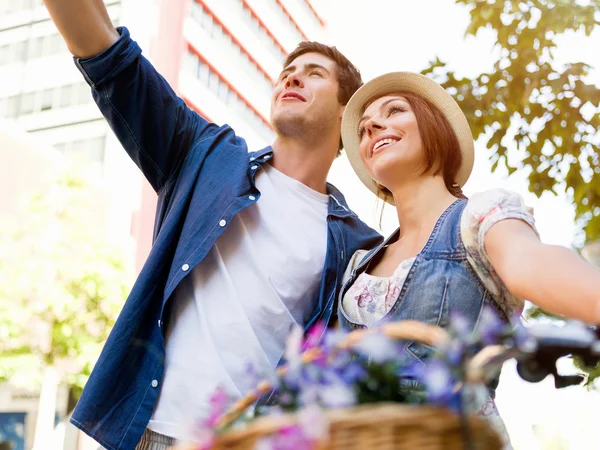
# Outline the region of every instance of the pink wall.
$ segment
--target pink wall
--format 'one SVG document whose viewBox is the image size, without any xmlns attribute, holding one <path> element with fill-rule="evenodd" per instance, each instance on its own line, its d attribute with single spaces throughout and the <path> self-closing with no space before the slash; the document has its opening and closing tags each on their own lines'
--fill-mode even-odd
<svg viewBox="0 0 600 450">
<path fill-rule="evenodd" d="M 188 14 L 192 0 L 155 0 L 159 8 L 159 26 L 156 36 L 151 40 L 150 56 L 157 69 L 171 85 L 178 94 L 178 78 L 181 67 L 183 55 L 187 48 L 183 33 L 183 25 L 184 19 Z M 136 262 L 136 269 L 140 271 L 150 251 L 151 246 L 157 195 L 148 182 L 144 181 L 141 206 L 139 213 L 134 216 L 132 223 L 132 234 L 137 241 Z"/>
</svg>

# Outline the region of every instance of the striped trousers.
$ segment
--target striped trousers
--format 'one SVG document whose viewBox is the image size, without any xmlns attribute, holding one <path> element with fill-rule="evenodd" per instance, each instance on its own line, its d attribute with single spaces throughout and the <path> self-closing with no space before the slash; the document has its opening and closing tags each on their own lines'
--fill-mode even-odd
<svg viewBox="0 0 600 450">
<path fill-rule="evenodd" d="M 140 441 L 136 447 L 136 450 L 171 450 L 169 449 L 176 444 L 175 439 L 170 437 L 159 434 L 148 429 L 146 429 Z M 106 450 L 101 445 L 97 450 Z"/>
</svg>

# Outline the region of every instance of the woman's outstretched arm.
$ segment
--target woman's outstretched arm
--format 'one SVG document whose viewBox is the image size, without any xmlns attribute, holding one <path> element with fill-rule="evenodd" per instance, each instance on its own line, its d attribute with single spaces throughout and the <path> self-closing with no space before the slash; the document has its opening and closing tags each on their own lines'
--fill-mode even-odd
<svg viewBox="0 0 600 450">
<path fill-rule="evenodd" d="M 572 318 L 578 319 L 591 324 L 600 324 L 600 271 L 585 260 L 572 250 L 559 246 L 543 244 L 533 229 L 524 221 L 513 219 L 507 219 L 494 224 L 487 233 L 484 240 L 486 252 L 495 271 L 512 293 L 533 303 L 550 312 Z"/>
</svg>

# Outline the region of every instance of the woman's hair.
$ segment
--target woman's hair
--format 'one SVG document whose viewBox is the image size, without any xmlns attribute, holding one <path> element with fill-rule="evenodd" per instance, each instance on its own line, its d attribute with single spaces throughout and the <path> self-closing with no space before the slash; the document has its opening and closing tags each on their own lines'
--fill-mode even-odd
<svg viewBox="0 0 600 450">
<path fill-rule="evenodd" d="M 404 97 L 409 104 L 416 118 L 422 143 L 423 155 L 423 173 L 427 173 L 434 168 L 434 175 L 442 173 L 446 188 L 454 197 L 466 199 L 459 184 L 455 180 L 462 163 L 462 154 L 459 142 L 454 131 L 445 116 L 432 104 L 418 95 L 402 92 L 394 93 Z M 383 207 L 392 194 L 388 189 L 381 185 L 377 184 L 378 190 L 377 197 L 384 201 L 380 213 L 379 224 L 380 230 L 383 216 Z"/>
<path fill-rule="evenodd" d="M 423 174 L 433 170 L 434 175 L 442 173 L 446 187 L 451 194 L 458 198 L 466 198 L 461 188 L 456 182 L 456 176 L 462 164 L 462 154 L 459 142 L 454 131 L 445 116 L 434 106 L 426 100 L 419 96 L 411 93 L 399 92 L 394 94 L 404 97 L 409 104 L 416 118 L 422 143 L 423 155 Z M 388 189 L 378 184 L 378 197 L 385 201 L 392 195 Z"/>
</svg>

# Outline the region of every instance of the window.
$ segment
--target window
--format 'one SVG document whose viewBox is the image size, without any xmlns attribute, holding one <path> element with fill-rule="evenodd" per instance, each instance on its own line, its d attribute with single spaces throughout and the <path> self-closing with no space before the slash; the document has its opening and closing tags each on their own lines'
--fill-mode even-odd
<svg viewBox="0 0 600 450">
<path fill-rule="evenodd" d="M 90 86 L 86 83 L 84 82 L 79 84 L 78 95 L 78 104 L 86 104 L 91 103 L 93 102 L 93 98 Z"/>
<path fill-rule="evenodd" d="M 220 82 L 219 78 L 215 73 L 211 72 L 209 75 L 209 81 L 208 85 L 209 89 L 215 93 L 218 93 L 218 90 Z"/>
<path fill-rule="evenodd" d="M 67 156 L 72 156 L 78 158 L 82 158 L 88 162 L 102 164 L 104 160 L 106 141 L 106 137 L 104 136 L 57 143 L 53 146 Z"/>
<path fill-rule="evenodd" d="M 0 65 L 7 64 L 10 62 L 10 47 L 6 45 L 2 46 L 0 46 Z"/>
<path fill-rule="evenodd" d="M 237 0 L 233 3 L 238 7 L 242 14 L 241 13 L 242 18 L 250 28 L 273 54 L 279 61 L 283 61 L 286 55 L 284 51 L 279 47 L 275 41 L 261 25 L 250 9 L 243 3 L 243 0 Z"/>
<path fill-rule="evenodd" d="M 28 92 L 30 93 L 26 93 L 22 94 L 21 99 L 19 113 L 20 115 L 24 115 L 32 113 L 34 110 L 34 93 L 32 92 Z"/>
<path fill-rule="evenodd" d="M 32 58 L 38 58 L 42 56 L 43 56 L 44 46 L 44 38 L 45 37 L 42 36 L 31 39 L 29 42 L 30 47 L 29 48 L 29 56 Z"/>
<path fill-rule="evenodd" d="M 4 103 L 3 111 L 0 111 L 0 117 L 11 118 L 15 118 L 22 115 L 59 108 L 88 104 L 93 102 L 93 98 L 90 92 L 90 87 L 84 82 L 75 84 L 62 86 L 38 91 L 25 93 L 0 100 Z"/>
<path fill-rule="evenodd" d="M 12 52 L 12 61 L 19 62 L 24 62 L 27 58 L 27 44 L 25 41 L 23 41 L 10 44 Z"/>
<path fill-rule="evenodd" d="M 239 61 L 241 66 L 242 71 L 250 77 L 256 86 L 263 90 L 266 95 L 270 95 L 272 88 L 272 83 L 268 76 L 252 61 L 250 60 L 249 56 L 231 37 L 214 19 L 209 12 L 204 9 L 199 3 L 195 2 L 193 4 L 191 15 L 197 22 L 207 33 L 218 46 L 224 59 Z M 253 22 L 258 26 L 258 21 Z"/>
<path fill-rule="evenodd" d="M 294 39 L 298 42 L 305 40 L 302 34 L 298 29 L 296 25 L 283 8 L 276 0 L 267 0 L 271 3 L 272 9 L 276 12 L 279 17 L 281 23 L 285 23 L 294 36 Z"/>
<path fill-rule="evenodd" d="M 42 92 L 42 95 L 40 109 L 42 111 L 44 111 L 52 109 L 53 103 L 54 94 L 55 90 L 53 89 L 47 89 Z"/>
<path fill-rule="evenodd" d="M 23 62 L 29 59 L 33 59 L 67 52 L 67 48 L 59 34 L 55 34 L 44 36 L 40 36 L 26 40 L 11 43 L 0 46 L 0 65 L 16 62 Z"/>
<path fill-rule="evenodd" d="M 216 73 L 212 72 L 208 66 L 199 60 L 195 54 L 190 51 L 186 57 L 186 67 L 198 78 L 200 82 L 214 93 L 238 116 L 248 123 L 254 129 L 270 134 L 270 129 L 263 121 L 261 117 L 241 98 L 234 91 L 230 89 L 226 82 L 219 77 Z M 193 59 L 198 62 L 195 65 Z M 193 69 L 196 65 L 196 70 Z"/>
<path fill-rule="evenodd" d="M 74 104 L 74 98 L 76 93 L 74 89 L 73 90 L 73 85 L 66 85 L 59 88 L 59 107 L 67 107 Z"/>
<path fill-rule="evenodd" d="M 10 97 L 5 101 L 7 101 L 5 111 L 5 117 L 8 118 L 15 118 L 18 116 L 19 112 L 19 101 L 20 99 L 18 95 Z"/>
<path fill-rule="evenodd" d="M 55 34 L 48 37 L 49 44 L 47 50 L 48 54 L 57 54 L 62 52 L 65 47 L 63 47 L 64 43 L 64 42 L 62 38 L 59 34 Z"/>
</svg>

